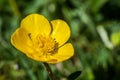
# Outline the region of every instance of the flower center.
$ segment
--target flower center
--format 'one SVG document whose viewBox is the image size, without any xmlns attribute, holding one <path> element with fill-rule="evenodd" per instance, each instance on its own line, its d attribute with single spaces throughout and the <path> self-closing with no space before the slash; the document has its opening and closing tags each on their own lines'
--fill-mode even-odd
<svg viewBox="0 0 120 80">
<path fill-rule="evenodd" d="M 56 47 L 56 43 L 54 39 L 53 39 L 49 36 L 46 37 L 45 35 L 45 37 L 41 35 L 37 35 L 34 42 L 35 50 L 40 53 L 42 54 L 46 53 L 50 53 L 54 51 Z"/>
</svg>

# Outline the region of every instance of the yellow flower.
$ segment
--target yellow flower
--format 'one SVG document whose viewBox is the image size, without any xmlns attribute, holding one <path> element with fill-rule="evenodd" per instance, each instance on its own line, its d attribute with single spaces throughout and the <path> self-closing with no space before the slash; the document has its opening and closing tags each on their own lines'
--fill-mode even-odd
<svg viewBox="0 0 120 80">
<path fill-rule="evenodd" d="M 20 25 L 20 28 L 19 28 L 15 31 L 11 37 L 11 41 L 12 45 L 25 54 L 29 57 L 37 61 L 40 61 L 48 63 L 56 63 L 61 62 L 68 59 L 74 55 L 74 49 L 71 43 L 66 43 L 70 36 L 71 31 L 68 25 L 65 21 L 58 19 L 59 20 L 54 20 L 50 22 L 43 16 L 38 14 L 33 14 L 29 15 L 23 19 Z"/>
</svg>

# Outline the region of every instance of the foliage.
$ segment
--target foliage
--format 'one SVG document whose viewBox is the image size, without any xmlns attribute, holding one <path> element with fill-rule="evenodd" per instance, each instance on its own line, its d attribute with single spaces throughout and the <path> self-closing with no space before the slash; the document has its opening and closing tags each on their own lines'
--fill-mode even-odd
<svg viewBox="0 0 120 80">
<path fill-rule="evenodd" d="M 66 80 L 69 75 L 74 72 L 78 71 L 82 71 L 81 74 L 76 80 L 119 80 L 120 78 L 119 73 L 120 75 L 120 20 L 120 1 L 118 0 L 0 0 L 0 80 L 48 80 L 48 76 L 46 71 L 42 63 L 34 61 L 28 58 L 23 54 L 15 49 L 15 48 L 11 46 L 10 41 L 11 34 L 18 28 L 21 20 L 26 16 L 31 13 L 38 13 L 43 15 L 51 21 L 51 20 L 56 19 L 62 19 L 68 22 L 72 31 L 71 35 L 72 35 L 69 41 L 70 42 L 74 44 L 75 51 L 75 55 L 71 59 L 61 63 L 54 65 L 50 65 L 55 76 L 57 80 Z"/>
</svg>

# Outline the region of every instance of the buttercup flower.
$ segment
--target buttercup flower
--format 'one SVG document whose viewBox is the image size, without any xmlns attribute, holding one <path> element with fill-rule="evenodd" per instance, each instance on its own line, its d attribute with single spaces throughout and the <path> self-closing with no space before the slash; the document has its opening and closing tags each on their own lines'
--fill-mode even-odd
<svg viewBox="0 0 120 80">
<path fill-rule="evenodd" d="M 48 63 L 56 63 L 61 62 L 68 59 L 73 56 L 74 52 L 74 49 L 71 43 L 66 43 L 70 36 L 71 31 L 68 25 L 65 21 L 58 19 L 59 20 L 54 20 L 50 22 L 43 16 L 38 14 L 30 14 L 22 20 L 19 28 L 15 31 L 11 37 L 11 41 L 12 45 L 25 54 L 30 58 L 31 58 L 37 61 L 40 61 Z"/>
</svg>

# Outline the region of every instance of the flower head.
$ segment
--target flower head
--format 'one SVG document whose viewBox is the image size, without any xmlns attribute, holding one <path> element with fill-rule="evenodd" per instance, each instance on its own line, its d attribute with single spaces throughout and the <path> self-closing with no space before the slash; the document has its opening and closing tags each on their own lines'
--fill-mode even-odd
<svg viewBox="0 0 120 80">
<path fill-rule="evenodd" d="M 65 21 L 61 20 L 54 20 L 50 22 L 43 16 L 38 14 L 31 14 L 24 18 L 21 23 L 19 28 L 15 31 L 11 37 L 11 41 L 12 45 L 25 54 L 29 57 L 35 60 L 44 62 L 49 63 L 56 63 L 61 62 L 68 59 L 73 56 L 74 52 L 74 49 L 71 43 L 66 43 L 70 36 L 70 29 L 68 25 Z"/>
</svg>

